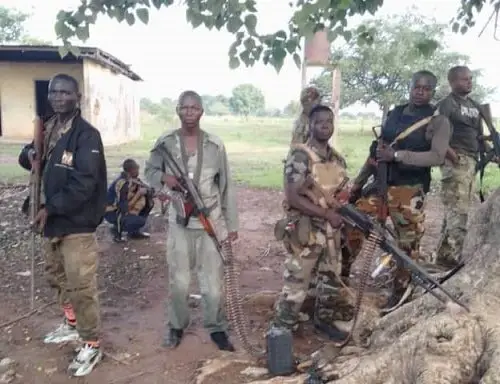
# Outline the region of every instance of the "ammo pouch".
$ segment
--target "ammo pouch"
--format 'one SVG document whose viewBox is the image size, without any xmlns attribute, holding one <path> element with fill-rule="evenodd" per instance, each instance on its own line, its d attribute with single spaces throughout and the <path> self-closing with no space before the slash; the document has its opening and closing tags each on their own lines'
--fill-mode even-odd
<svg viewBox="0 0 500 384">
<path fill-rule="evenodd" d="M 285 240 L 286 237 L 292 242 L 301 246 L 307 246 L 310 241 L 310 237 L 312 230 L 311 218 L 308 216 L 299 216 L 301 217 L 289 218 L 289 217 L 278 220 L 275 225 L 274 230 L 275 238 L 280 241 Z"/>
</svg>

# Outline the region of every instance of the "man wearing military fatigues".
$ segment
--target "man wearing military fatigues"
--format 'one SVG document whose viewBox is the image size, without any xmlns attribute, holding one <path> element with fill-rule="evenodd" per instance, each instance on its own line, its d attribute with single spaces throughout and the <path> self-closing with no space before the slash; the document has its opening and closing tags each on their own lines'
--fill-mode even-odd
<svg viewBox="0 0 500 384">
<path fill-rule="evenodd" d="M 292 133 L 291 145 L 298 143 L 302 144 L 306 142 L 308 138 L 309 124 L 309 114 L 313 107 L 320 104 L 321 100 L 321 96 L 319 90 L 312 86 L 304 88 L 301 92 L 300 101 L 302 108 L 300 116 L 294 121 Z"/>
<path fill-rule="evenodd" d="M 201 97 L 193 91 L 185 91 L 179 98 L 177 110 L 181 123 L 181 128 L 159 138 L 152 149 L 145 168 L 145 175 L 151 186 L 159 191 L 164 184 L 172 192 L 180 191 L 180 185 L 168 166 L 168 159 L 165 154 L 165 149 L 170 152 L 180 168 L 190 177 L 197 188 L 205 205 L 210 211 L 210 216 L 221 239 L 228 238 L 231 242 L 237 238 L 238 222 L 236 199 L 225 147 L 221 139 L 200 129 L 200 119 L 203 113 Z M 187 227 L 177 223 L 175 204 L 170 204 L 168 216 L 169 229 L 167 241 L 167 261 L 169 273 L 169 296 L 167 312 L 168 328 L 164 343 L 165 347 L 176 348 L 181 341 L 184 331 L 189 324 L 189 315 L 188 298 L 191 272 L 195 267 L 201 292 L 204 315 L 204 325 L 218 349 L 233 351 L 234 347 L 228 339 L 223 296 L 223 267 L 221 258 L 212 241 L 196 216 L 190 217 Z"/>
<path fill-rule="evenodd" d="M 393 223 L 399 247 L 415 260 L 421 259 L 419 251 L 421 239 L 424 233 L 424 205 L 425 195 L 429 190 L 431 179 L 431 167 L 443 164 L 450 136 L 450 126 L 447 118 L 436 113 L 436 108 L 430 105 L 437 83 L 436 77 L 428 71 L 419 71 L 412 76 L 409 104 L 397 106 L 390 112 L 381 132 L 380 141 L 373 141 L 370 150 L 370 156 L 354 182 L 351 192 L 351 202 L 356 202 L 357 208 L 373 217 L 377 215 L 381 203 L 376 190 L 368 188 L 360 199 L 361 190 L 371 174 L 377 174 L 377 161 L 388 162 L 388 193 L 387 197 L 389 217 Z M 394 265 L 385 270 L 383 293 L 389 297 L 406 285 L 409 276 L 405 273 L 394 274 L 397 270 Z M 360 252 L 364 236 L 354 229 L 349 236 L 350 247 L 355 256 Z M 359 271 L 354 266 L 351 275 L 353 279 L 359 278 Z M 397 275 L 400 281 L 393 281 Z M 377 187 L 374 182 L 371 187 Z"/>
<path fill-rule="evenodd" d="M 441 166 L 441 194 L 445 215 L 442 231 L 440 245 L 436 253 L 436 263 L 446 266 L 452 267 L 460 260 L 462 248 L 466 232 L 469 211 L 474 191 L 476 168 L 480 146 L 480 138 L 482 131 L 481 118 L 477 103 L 468 96 L 472 90 L 472 73 L 467 67 L 457 66 L 449 70 L 448 79 L 452 92 L 438 104 L 440 114 L 448 117 L 452 127 L 452 134 L 450 144 L 451 149 L 448 153 L 445 163 Z"/>
<path fill-rule="evenodd" d="M 284 204 L 286 218 L 279 221 L 276 225 L 275 232 L 277 239 L 282 240 L 288 254 L 285 264 L 284 286 L 275 306 L 274 324 L 294 330 L 298 328 L 299 312 L 306 297 L 310 282 L 314 279 L 321 280 L 321 289 L 318 289 L 315 322 L 316 327 L 324 331 L 333 339 L 340 340 L 347 336 L 333 325 L 336 309 L 332 304 L 338 295 L 339 283 L 331 273 L 316 277 L 317 264 L 321 262 L 332 265 L 331 269 L 340 274 L 341 257 L 339 228 L 342 224 L 342 218 L 326 203 L 329 197 L 336 193 L 346 176 L 346 165 L 342 156 L 329 146 L 328 141 L 333 133 L 333 113 L 328 106 L 314 106 L 309 116 L 311 136 L 307 142 L 294 145 L 286 161 L 284 171 L 284 186 L 286 197 Z"/>
</svg>

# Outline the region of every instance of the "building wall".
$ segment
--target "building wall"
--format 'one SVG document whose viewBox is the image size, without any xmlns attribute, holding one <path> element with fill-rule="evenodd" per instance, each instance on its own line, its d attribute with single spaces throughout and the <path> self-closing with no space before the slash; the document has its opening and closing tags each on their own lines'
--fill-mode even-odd
<svg viewBox="0 0 500 384">
<path fill-rule="evenodd" d="M 0 109 L 2 129 L 2 137 L 9 139 L 31 139 L 33 136 L 33 122 L 36 113 L 35 84 L 35 80 L 48 80 L 55 74 L 62 72 L 69 74 L 76 78 L 80 84 L 83 82 L 83 68 L 82 64 L 40 63 L 26 63 L 0 62 Z"/>
<path fill-rule="evenodd" d="M 115 73 L 108 69 L 88 59 L 84 59 L 83 67 L 84 87 L 82 107 L 85 106 L 86 114 L 87 118 L 94 126 L 100 130 L 103 140 L 106 145 L 119 144 L 140 138 L 140 128 L 139 99 L 136 89 L 136 82 L 123 75 Z"/>
</svg>

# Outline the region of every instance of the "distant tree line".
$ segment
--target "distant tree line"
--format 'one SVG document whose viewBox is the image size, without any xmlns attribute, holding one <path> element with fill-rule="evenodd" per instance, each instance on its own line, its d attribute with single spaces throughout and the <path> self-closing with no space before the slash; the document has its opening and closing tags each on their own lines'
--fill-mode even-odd
<svg viewBox="0 0 500 384">
<path fill-rule="evenodd" d="M 275 108 L 266 108 L 265 98 L 262 90 L 251 84 L 242 84 L 235 87 L 232 91 L 231 96 L 221 95 L 210 95 L 206 94 L 202 95 L 205 113 L 207 116 L 230 116 L 228 115 L 247 117 L 251 116 L 270 117 L 296 117 L 300 111 L 300 106 L 298 101 L 290 101 L 288 105 L 283 109 Z M 141 99 L 141 109 L 165 121 L 171 121 L 175 115 L 175 108 L 177 104 L 177 100 L 165 97 L 158 102 L 155 102 L 147 98 Z"/>
</svg>

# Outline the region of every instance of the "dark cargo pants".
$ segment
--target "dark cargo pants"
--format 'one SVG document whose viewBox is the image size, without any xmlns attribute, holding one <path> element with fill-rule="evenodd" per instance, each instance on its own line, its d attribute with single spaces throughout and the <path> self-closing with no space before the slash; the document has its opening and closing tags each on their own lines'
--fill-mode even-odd
<svg viewBox="0 0 500 384">
<path fill-rule="evenodd" d="M 75 234 L 55 239 L 47 239 L 45 245 L 46 265 L 45 269 L 50 286 L 56 288 L 58 300 L 61 306 L 71 304 L 75 313 L 77 330 L 81 338 L 85 341 L 98 341 L 100 323 L 97 281 L 98 249 L 94 232 L 86 234 Z"/>
</svg>

